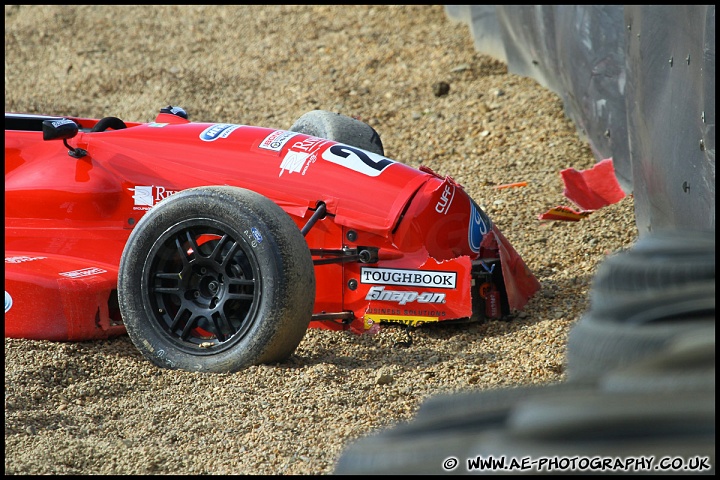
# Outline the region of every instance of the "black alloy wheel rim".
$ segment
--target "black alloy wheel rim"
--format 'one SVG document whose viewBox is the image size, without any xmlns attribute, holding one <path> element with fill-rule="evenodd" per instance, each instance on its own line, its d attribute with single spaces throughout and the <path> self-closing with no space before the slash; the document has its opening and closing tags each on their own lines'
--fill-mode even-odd
<svg viewBox="0 0 720 480">
<path fill-rule="evenodd" d="M 179 222 L 167 230 L 156 240 L 145 261 L 143 279 L 141 286 L 147 313 L 154 327 L 173 342 L 181 350 L 194 355 L 215 354 L 231 348 L 241 340 L 252 326 L 259 310 L 262 281 L 257 257 L 250 244 L 238 231 L 220 222 L 209 219 L 195 219 Z"/>
</svg>

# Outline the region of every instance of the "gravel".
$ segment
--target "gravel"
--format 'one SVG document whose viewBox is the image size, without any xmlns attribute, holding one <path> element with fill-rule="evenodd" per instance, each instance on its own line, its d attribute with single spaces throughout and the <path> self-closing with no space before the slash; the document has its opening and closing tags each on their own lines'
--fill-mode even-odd
<svg viewBox="0 0 720 480">
<path fill-rule="evenodd" d="M 375 6 L 343 5 L 143 6 L 39 5 L 5 7 L 5 111 L 91 116 L 116 116 L 129 121 L 150 121 L 165 104 L 184 106 L 192 120 L 252 124 L 286 129 L 307 110 L 325 109 L 360 118 L 380 132 L 387 157 L 415 166 L 425 165 L 460 182 L 494 220 L 541 282 L 542 290 L 513 319 L 461 326 L 440 325 L 411 330 L 388 326 L 373 336 L 311 329 L 287 363 L 253 367 L 236 374 L 211 375 L 156 369 L 139 354 L 128 338 L 72 343 L 5 339 L 5 474 L 331 474 L 342 449 L 355 439 L 411 418 L 425 398 L 442 393 L 564 382 L 567 333 L 588 306 L 588 292 L 595 270 L 607 255 L 630 247 L 637 238 L 632 195 L 577 222 L 542 222 L 537 216 L 556 205 L 574 206 L 564 197 L 560 169 L 588 169 L 596 162 L 589 147 L 564 114 L 560 98 L 531 79 L 508 73 L 506 65 L 476 52 L 467 25 L 448 20 L 442 6 Z M 494 186 L 527 181 L 526 187 L 498 189 Z M 400 347 L 410 334 L 412 346 Z"/>
</svg>

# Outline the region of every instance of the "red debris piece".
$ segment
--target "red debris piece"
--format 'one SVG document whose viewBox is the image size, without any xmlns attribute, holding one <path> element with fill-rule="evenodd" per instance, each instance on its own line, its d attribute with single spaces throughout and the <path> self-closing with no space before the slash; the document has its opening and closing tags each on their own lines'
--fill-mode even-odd
<svg viewBox="0 0 720 480">
<path fill-rule="evenodd" d="M 616 203 L 623 199 L 625 195 L 616 178 L 612 159 L 608 158 L 597 163 L 590 169 L 579 171 L 573 168 L 561 170 L 561 176 L 565 185 L 563 194 L 582 209 L 577 210 L 564 206 L 556 206 L 538 217 L 541 220 L 551 220 L 578 221 L 593 212 L 608 205 Z"/>
<path fill-rule="evenodd" d="M 583 218 L 588 216 L 593 211 L 577 211 L 565 206 L 559 206 L 552 208 L 545 213 L 540 215 L 538 219 L 545 220 L 578 221 Z"/>
<path fill-rule="evenodd" d="M 582 209 L 593 211 L 608 205 L 616 203 L 623 199 L 625 195 L 616 178 L 612 159 L 608 158 L 597 163 L 590 169 L 580 171 L 570 168 L 561 171 L 561 175 L 565 184 L 564 195 Z"/>
</svg>

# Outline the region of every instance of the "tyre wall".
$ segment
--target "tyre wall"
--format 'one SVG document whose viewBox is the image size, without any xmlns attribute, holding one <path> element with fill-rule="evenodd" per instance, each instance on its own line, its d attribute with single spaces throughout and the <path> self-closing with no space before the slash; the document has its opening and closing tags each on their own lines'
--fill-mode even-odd
<svg viewBox="0 0 720 480">
<path fill-rule="evenodd" d="M 715 229 L 715 5 L 588 5 L 445 5 L 445 11 L 449 19 L 468 23 L 476 50 L 507 63 L 509 72 L 532 78 L 559 95 L 563 102 L 566 114 L 576 125 L 580 136 L 588 142 L 597 161 L 612 157 L 618 181 L 626 193 L 634 195 L 636 220 L 640 236 L 657 229 Z"/>
</svg>

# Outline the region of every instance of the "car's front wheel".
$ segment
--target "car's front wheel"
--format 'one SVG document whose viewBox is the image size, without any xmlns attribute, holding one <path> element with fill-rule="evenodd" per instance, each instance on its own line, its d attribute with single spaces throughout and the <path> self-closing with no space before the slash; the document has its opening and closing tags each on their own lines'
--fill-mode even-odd
<svg viewBox="0 0 720 480">
<path fill-rule="evenodd" d="M 141 220 L 130 235 L 120 262 L 118 292 L 121 311 L 130 339 L 145 357 L 160 367 L 215 373 L 232 372 L 252 365 L 282 361 L 292 354 L 304 336 L 311 318 L 315 296 L 315 279 L 311 254 L 302 233 L 287 213 L 269 199 L 254 192 L 234 187 L 215 186 L 187 189 L 164 200 L 150 210 Z"/>
</svg>

